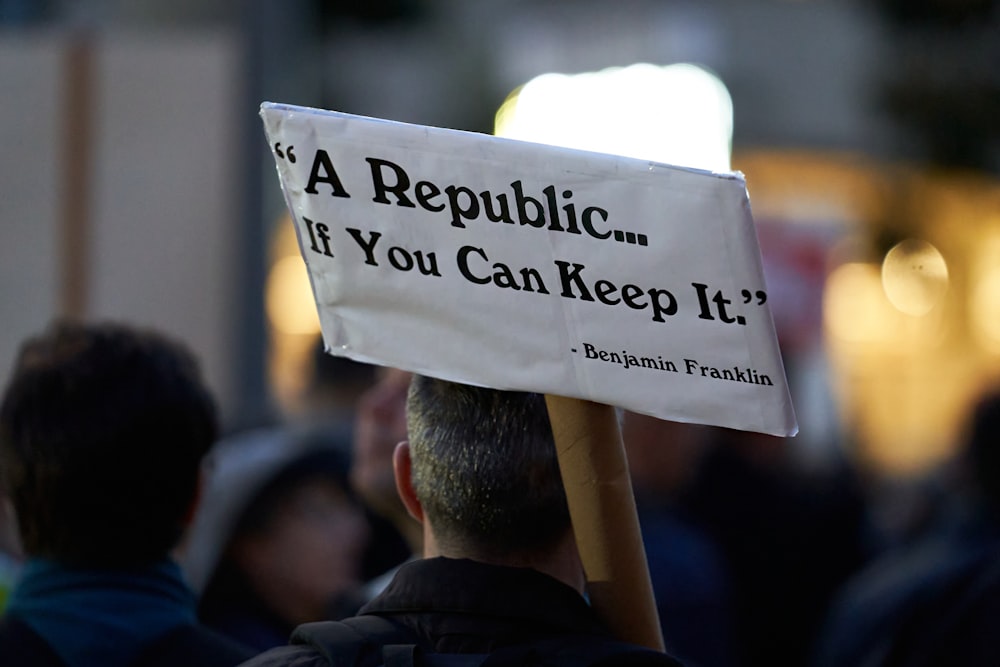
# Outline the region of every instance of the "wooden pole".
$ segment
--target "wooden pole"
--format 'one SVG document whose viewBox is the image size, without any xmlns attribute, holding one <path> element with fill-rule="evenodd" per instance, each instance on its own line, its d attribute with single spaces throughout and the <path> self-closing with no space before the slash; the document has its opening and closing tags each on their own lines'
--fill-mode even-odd
<svg viewBox="0 0 1000 667">
<path fill-rule="evenodd" d="M 577 543 L 588 582 L 588 590 L 592 605 L 619 639 L 663 651 L 664 645 L 649 576 L 621 434 L 614 408 L 603 404 L 551 395 L 545 395 Z"/>
<path fill-rule="evenodd" d="M 62 104 L 62 177 L 64 192 L 61 198 L 60 267 L 61 271 L 59 307 L 61 317 L 69 319 L 81 319 L 87 314 L 90 270 L 90 182 L 92 150 L 94 57 L 90 35 L 84 32 L 70 34 L 65 54 L 65 98 Z"/>
</svg>

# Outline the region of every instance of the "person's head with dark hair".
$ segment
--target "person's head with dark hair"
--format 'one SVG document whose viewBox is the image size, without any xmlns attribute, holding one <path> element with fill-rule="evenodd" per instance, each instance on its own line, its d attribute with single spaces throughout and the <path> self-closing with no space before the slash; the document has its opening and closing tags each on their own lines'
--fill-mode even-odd
<svg viewBox="0 0 1000 667">
<path fill-rule="evenodd" d="M 181 559 L 189 582 L 200 593 L 199 617 L 208 626 L 260 651 L 285 642 L 296 624 L 345 616 L 356 611 L 361 602 L 361 558 L 368 539 L 368 526 L 359 501 L 354 496 L 348 480 L 349 456 L 324 438 L 301 437 L 285 429 L 262 429 L 236 434 L 216 444 L 206 461 L 207 481 L 204 495 Z"/>
<path fill-rule="evenodd" d="M 94 325 L 59 323 L 23 344 L 0 410 L 0 467 L 17 515 L 23 547 L 28 556 L 43 557 L 71 565 L 108 566 L 146 563 L 165 557 L 176 544 L 192 512 L 197 492 L 200 461 L 217 436 L 216 406 L 201 378 L 197 361 L 184 346 L 157 333 L 115 324 Z"/>
<path fill-rule="evenodd" d="M 200 374 L 197 360 L 184 345 L 157 332 L 117 323 L 58 323 L 23 344 L 0 408 L 0 470 L 13 504 L 26 558 L 0 622 L 0 654 L 13 665 L 143 664 L 151 652 L 164 664 L 236 665 L 249 658 L 252 651 L 197 624 L 195 599 L 173 554 L 196 509 L 202 460 L 217 437 L 217 407 Z"/>
<path fill-rule="evenodd" d="M 414 375 L 407 398 L 408 441 L 396 453 L 397 481 L 401 498 L 415 517 L 424 522 L 425 553 L 552 570 L 550 560 L 558 554 L 560 572 L 579 587 L 578 562 L 568 509 L 544 397 L 536 394 L 482 388 Z"/>
<path fill-rule="evenodd" d="M 370 364 L 326 353 L 322 338 L 318 338 L 311 352 L 311 372 L 308 391 L 319 394 L 330 394 L 332 402 L 353 405 L 359 395 L 376 381 L 376 367 Z"/>
<path fill-rule="evenodd" d="M 349 449 L 356 411 L 360 397 L 376 382 L 376 367 L 370 364 L 327 353 L 322 337 L 318 337 L 311 349 L 305 381 L 297 397 L 290 406 L 289 417 L 300 426 L 304 426 L 309 430 L 326 432 L 330 438 L 338 438 L 345 449 Z"/>
</svg>

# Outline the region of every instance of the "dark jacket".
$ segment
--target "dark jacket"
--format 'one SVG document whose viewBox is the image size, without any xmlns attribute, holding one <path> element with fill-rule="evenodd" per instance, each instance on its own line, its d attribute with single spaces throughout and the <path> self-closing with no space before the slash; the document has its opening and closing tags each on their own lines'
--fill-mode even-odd
<svg viewBox="0 0 1000 667">
<path fill-rule="evenodd" d="M 196 624 L 194 595 L 187 586 L 176 563 L 168 559 L 126 568 L 83 568 L 69 567 L 52 560 L 33 558 L 25 564 L 0 624 L 0 665 L 8 667 L 57 665 L 61 666 L 132 667 L 159 665 L 185 665 L 189 667 L 231 667 L 253 655 L 252 651 Z"/>
<path fill-rule="evenodd" d="M 644 664 L 660 664 L 666 667 L 679 667 L 679 663 L 669 656 L 618 642 L 613 639 L 594 611 L 575 590 L 551 577 L 534 570 L 491 565 L 469 560 L 434 558 L 404 564 L 386 590 L 362 608 L 360 615 L 375 615 L 408 628 L 424 650 L 441 653 L 490 653 L 501 648 L 535 641 L 588 636 L 588 644 L 618 646 L 644 654 Z M 312 646 L 299 644 L 270 650 L 245 663 L 245 667 L 325 667 L 331 663 Z"/>
</svg>

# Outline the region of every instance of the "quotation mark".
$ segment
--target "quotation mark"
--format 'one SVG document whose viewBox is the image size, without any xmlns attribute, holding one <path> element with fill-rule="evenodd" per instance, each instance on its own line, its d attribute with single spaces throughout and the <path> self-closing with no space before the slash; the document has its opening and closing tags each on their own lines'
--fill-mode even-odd
<svg viewBox="0 0 1000 667">
<path fill-rule="evenodd" d="M 289 146 L 283 150 L 281 147 L 281 141 L 274 144 L 274 151 L 278 157 L 284 159 L 287 157 L 288 161 L 294 164 L 297 161 L 293 151 L 295 146 Z"/>
<path fill-rule="evenodd" d="M 744 304 L 749 303 L 756 297 L 758 301 L 758 305 L 762 305 L 766 302 L 767 296 L 765 292 L 761 290 L 759 290 L 754 293 L 744 288 L 741 292 Z"/>
</svg>

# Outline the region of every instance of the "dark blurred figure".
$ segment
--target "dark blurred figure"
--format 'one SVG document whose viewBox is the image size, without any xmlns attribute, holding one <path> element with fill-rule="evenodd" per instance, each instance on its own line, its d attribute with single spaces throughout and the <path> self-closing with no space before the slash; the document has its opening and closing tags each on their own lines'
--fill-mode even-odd
<svg viewBox="0 0 1000 667">
<path fill-rule="evenodd" d="M 356 414 L 359 399 L 376 381 L 377 366 L 326 353 L 322 338 L 318 337 L 312 349 L 309 376 L 292 414 L 288 418 L 289 426 L 313 439 L 324 438 L 350 452 Z"/>
<path fill-rule="evenodd" d="M 734 635 L 740 665 L 796 666 L 805 665 L 833 594 L 867 559 L 868 517 L 863 497 L 853 473 L 847 467 L 807 474 L 788 453 L 795 440 L 711 427 L 708 447 L 678 502 L 685 513 L 719 545 L 728 571 L 735 614 Z"/>
<path fill-rule="evenodd" d="M 23 554 L 17 534 L 16 522 L 13 507 L 9 499 L 9 495 L 3 485 L 2 475 L 0 475 L 0 615 L 4 611 L 8 597 L 14 585 L 22 564 Z"/>
<path fill-rule="evenodd" d="M 733 612 L 728 572 L 720 550 L 713 540 L 686 515 L 676 502 L 677 495 L 688 485 L 707 446 L 706 436 L 709 432 L 705 427 L 668 421 L 626 411 L 622 423 L 622 432 L 653 591 L 667 651 L 686 663 L 703 667 L 725 667 L 737 664 L 732 632 Z"/>
<path fill-rule="evenodd" d="M 981 397 L 969 416 L 962 449 L 953 468 L 953 490 L 924 535 L 881 556 L 846 585 L 832 609 L 814 663 L 818 667 L 849 664 L 867 667 L 910 667 L 938 665 L 960 665 L 964 667 L 1000 666 L 1000 388 L 995 388 Z"/>
<path fill-rule="evenodd" d="M 322 339 L 318 338 L 313 349 L 310 376 L 287 425 L 297 439 L 306 439 L 316 442 L 323 441 L 342 450 L 351 460 L 351 483 L 362 500 L 369 526 L 370 539 L 362 561 L 361 577 L 366 580 L 376 577 L 397 565 L 410 555 L 410 547 L 399 531 L 399 523 L 415 522 L 407 515 L 403 522 L 394 513 L 394 505 L 399 505 L 393 481 L 391 459 L 395 445 L 406 437 L 403 402 L 409 375 L 405 374 L 401 401 L 394 398 L 394 371 L 326 353 Z"/>
<path fill-rule="evenodd" d="M 95 325 L 61 324 L 28 341 L 22 347 L 0 409 L 0 468 L 14 505 L 23 548 L 28 557 L 0 626 L 0 659 L 5 667 L 59 665 L 116 667 L 128 665 L 235 665 L 252 653 L 196 623 L 194 598 L 171 554 L 195 508 L 201 460 L 217 436 L 216 405 L 202 381 L 195 358 L 184 347 L 157 334 L 114 324 Z"/>
<path fill-rule="evenodd" d="M 397 445 L 407 439 L 406 400 L 412 373 L 392 368 L 379 368 L 377 382 L 363 394 L 359 402 L 355 426 L 351 480 L 354 488 L 375 517 L 373 538 L 366 560 L 366 572 L 371 580 L 366 593 L 373 598 L 391 579 L 398 565 L 422 553 L 422 527 L 407 511 L 397 493 L 393 464 L 393 455 Z"/>
<path fill-rule="evenodd" d="M 353 614 L 360 607 L 361 561 L 368 538 L 368 527 L 362 507 L 355 499 L 348 482 L 349 457 L 329 439 L 311 440 L 298 438 L 286 429 L 267 429 L 236 435 L 217 444 L 206 461 L 207 485 L 184 552 L 183 564 L 190 583 L 200 593 L 199 618 L 208 626 L 259 651 L 286 643 L 294 626 L 311 621 L 341 618 Z"/>
</svg>

